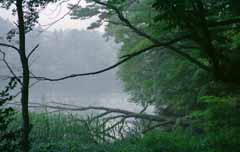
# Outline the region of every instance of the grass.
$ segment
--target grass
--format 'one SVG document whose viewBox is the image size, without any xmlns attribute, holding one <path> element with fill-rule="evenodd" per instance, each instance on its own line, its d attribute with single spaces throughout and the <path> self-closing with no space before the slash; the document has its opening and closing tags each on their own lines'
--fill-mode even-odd
<svg viewBox="0 0 240 152">
<path fill-rule="evenodd" d="M 213 125 L 213 131 L 209 130 L 203 134 L 192 134 L 191 129 L 177 129 L 170 132 L 163 132 L 156 130 L 140 136 L 135 136 L 129 135 L 125 139 L 106 142 L 101 141 L 102 136 L 97 132 L 94 135 L 94 131 L 102 131 L 97 124 L 98 122 L 90 124 L 88 120 L 76 114 L 66 113 L 60 113 L 50 114 L 46 112 L 38 113 L 31 113 L 30 118 L 33 125 L 30 136 L 31 146 L 32 147 L 31 152 L 239 152 L 239 128 L 237 127 L 239 123 L 239 113 L 234 111 L 230 108 L 229 112 L 225 109 L 224 111 L 218 108 L 217 108 L 219 112 L 213 111 L 218 115 L 210 115 L 215 118 L 203 121 L 209 129 L 209 124 Z M 221 118 L 225 118 L 225 115 L 233 119 L 233 122 L 238 123 L 236 126 L 228 122 L 224 122 L 228 125 L 227 129 L 223 127 Z M 13 129 L 20 128 L 21 120 L 20 114 L 16 114 L 17 119 L 11 124 L 11 128 Z M 199 127 L 199 122 L 195 124 Z M 237 116 L 236 120 L 234 116 Z M 221 122 L 219 124 L 215 122 Z M 218 119 L 214 117 L 219 117 Z M 219 129 L 215 131 L 218 127 Z"/>
<path fill-rule="evenodd" d="M 32 126 L 30 137 L 32 152 L 75 152 L 82 151 L 91 147 L 95 146 L 96 142 L 92 135 L 89 129 L 87 122 L 77 115 L 70 114 L 70 113 L 66 114 L 60 113 L 55 114 L 51 114 L 44 112 L 46 113 L 31 113 L 30 118 Z M 15 129 L 16 128 L 20 128 L 21 120 L 20 114 L 16 114 L 16 120 L 11 124 L 11 128 Z"/>
</svg>

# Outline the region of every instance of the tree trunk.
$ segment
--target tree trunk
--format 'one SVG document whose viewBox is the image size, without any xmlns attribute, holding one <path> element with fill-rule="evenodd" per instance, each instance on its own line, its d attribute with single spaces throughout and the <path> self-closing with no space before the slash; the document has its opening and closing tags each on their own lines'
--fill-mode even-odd
<svg viewBox="0 0 240 152">
<path fill-rule="evenodd" d="M 204 5 L 202 1 L 201 0 L 197 0 L 196 2 L 197 6 L 197 15 L 199 16 L 199 20 L 200 21 L 196 22 L 196 27 L 200 25 L 200 29 L 197 29 L 199 34 L 198 33 L 199 41 L 198 43 L 207 56 L 208 56 L 209 62 L 212 66 L 212 71 L 214 78 L 218 81 L 224 81 L 224 74 L 222 70 L 223 70 L 220 64 L 220 60 L 222 60 L 218 57 L 221 56 L 221 52 L 217 50 L 217 49 L 212 43 L 212 42 L 214 39 L 212 38 L 212 34 L 209 30 L 208 26 L 208 23 L 206 19 L 207 15 L 206 14 L 206 10 L 204 9 Z"/>
<path fill-rule="evenodd" d="M 26 55 L 25 44 L 25 26 L 23 10 L 22 2 L 24 2 L 21 0 L 17 0 L 16 7 L 17 5 L 18 21 L 19 37 L 19 41 L 20 55 L 22 67 L 23 76 L 23 80 L 21 92 L 22 115 L 22 151 L 24 152 L 28 152 L 30 148 L 29 143 L 29 135 L 30 131 L 29 114 L 28 108 L 29 92 L 29 69 L 28 60 Z"/>
</svg>

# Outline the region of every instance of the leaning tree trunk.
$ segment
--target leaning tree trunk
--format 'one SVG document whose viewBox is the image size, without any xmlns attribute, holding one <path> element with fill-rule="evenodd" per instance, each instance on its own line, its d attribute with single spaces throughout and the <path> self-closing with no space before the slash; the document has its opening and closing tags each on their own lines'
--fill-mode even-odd
<svg viewBox="0 0 240 152">
<path fill-rule="evenodd" d="M 22 151 L 24 152 L 28 152 L 30 147 L 29 144 L 29 135 L 30 131 L 29 114 L 28 108 L 29 92 L 29 69 L 28 60 L 26 55 L 25 42 L 25 26 L 23 10 L 22 2 L 24 2 L 21 0 L 17 0 L 16 7 L 17 5 L 18 20 L 19 38 L 19 42 L 20 54 L 21 62 L 22 66 L 23 78 L 21 93 L 22 115 Z"/>
</svg>

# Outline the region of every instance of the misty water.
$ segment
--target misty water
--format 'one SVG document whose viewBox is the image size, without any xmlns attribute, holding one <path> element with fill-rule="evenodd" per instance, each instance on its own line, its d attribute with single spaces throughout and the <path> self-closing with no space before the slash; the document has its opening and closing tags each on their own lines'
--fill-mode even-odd
<svg viewBox="0 0 240 152">
<path fill-rule="evenodd" d="M 121 44 L 116 44 L 112 38 L 107 38 L 103 36 L 103 33 L 94 31 L 66 30 L 61 30 L 38 32 L 42 29 L 36 29 L 35 32 L 27 33 L 27 49 L 28 51 L 35 47 L 38 43 L 40 45 L 36 52 L 32 56 L 30 60 L 31 71 L 33 75 L 52 78 L 56 78 L 72 74 L 82 73 L 95 71 L 104 68 L 117 62 L 117 54 Z M 137 105 L 128 102 L 128 95 L 123 90 L 122 82 L 119 79 L 117 75 L 117 69 L 116 69 L 94 76 L 88 76 L 75 78 L 57 82 L 41 81 L 30 88 L 30 103 L 40 103 L 47 104 L 51 102 L 67 103 L 82 106 L 101 106 L 124 109 L 134 111 L 138 111 L 141 109 Z M 21 73 L 21 67 L 19 58 L 15 51 L 8 49 L 6 51 L 6 59 L 19 76 Z M 1 41 L 6 41 L 6 33 L 14 27 L 7 21 L 2 19 L 0 21 L 0 27 Z M 1 76 L 10 75 L 4 64 L 1 61 L 0 66 Z M 17 43 L 17 40 L 12 39 L 11 43 Z M 33 84 L 36 80 L 31 80 Z M 0 84 L 4 84 L 2 80 Z"/>
</svg>

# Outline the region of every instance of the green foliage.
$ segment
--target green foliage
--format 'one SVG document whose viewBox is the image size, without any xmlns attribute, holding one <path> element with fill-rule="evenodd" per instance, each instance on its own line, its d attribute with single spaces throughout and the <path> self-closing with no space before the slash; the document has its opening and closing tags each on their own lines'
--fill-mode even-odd
<svg viewBox="0 0 240 152">
<path fill-rule="evenodd" d="M 143 138 L 143 143 L 148 149 L 152 149 L 152 152 L 164 151 L 169 152 L 182 152 L 182 151 L 186 152 L 190 152 L 194 151 L 198 152 L 209 151 L 209 150 L 208 146 L 205 140 L 198 137 L 191 136 L 190 134 L 182 132 L 162 133 L 157 132 L 153 132 L 148 134 Z"/>
<path fill-rule="evenodd" d="M 15 79 L 11 79 L 7 86 L 0 92 L 0 151 L 9 152 L 14 152 L 19 145 L 18 137 L 20 134 L 19 130 L 16 129 L 18 128 L 10 128 L 10 124 L 15 120 L 14 117 L 15 112 L 14 112 L 13 108 L 5 106 L 5 104 L 9 101 L 11 101 L 12 97 L 10 94 L 12 90 L 16 87 L 17 83 Z"/>
<path fill-rule="evenodd" d="M 70 114 L 63 114 L 49 115 L 45 113 L 37 114 L 32 112 L 31 116 L 33 125 L 34 126 L 30 136 L 31 136 L 32 152 L 79 152 L 77 151 L 86 152 L 157 152 L 161 151 L 172 152 L 183 152 L 181 151 L 190 152 L 194 151 L 199 152 L 208 152 L 208 146 L 205 139 L 193 136 L 184 132 L 173 132 L 169 133 L 156 131 L 147 133 L 146 135 L 140 136 L 129 136 L 125 139 L 112 141 L 111 143 L 106 142 L 96 143 L 96 141 L 92 139 L 92 137 L 90 133 L 82 123 L 84 119 L 80 119 L 77 117 Z"/>
<path fill-rule="evenodd" d="M 193 113 L 188 117 L 191 124 L 190 128 L 178 128 L 169 132 L 160 131 L 157 129 L 146 134 L 132 135 L 120 140 L 113 140 L 110 142 L 97 142 L 95 137 L 92 133 L 93 130 L 99 130 L 98 126 L 94 125 L 89 128 L 87 121 L 76 115 L 60 113 L 59 114 L 35 113 L 30 114 L 33 125 L 33 129 L 30 135 L 32 147 L 31 152 L 79 152 L 77 151 L 85 152 L 157 152 L 161 151 L 168 152 L 193 152 L 191 151 L 200 152 L 239 152 L 239 146 L 239 119 L 240 119 L 238 115 L 239 111 L 236 107 L 237 102 L 236 98 L 228 97 L 223 98 L 212 96 L 206 96 L 201 98 L 202 110 Z M 16 122 L 12 127 L 16 127 L 20 122 Z"/>
<path fill-rule="evenodd" d="M 240 150 L 238 145 L 240 144 L 240 136 L 239 134 L 240 130 L 239 101 L 239 97 L 228 97 L 204 96 L 206 97 L 201 97 L 200 101 L 202 105 L 202 109 L 192 113 L 190 117 L 192 118 L 193 122 L 193 126 L 197 131 L 201 130 L 201 132 L 205 134 L 209 144 L 214 147 L 214 150 L 220 152 L 224 152 L 228 151 L 232 152 L 236 152 Z"/>
<path fill-rule="evenodd" d="M 74 4 L 72 7 L 70 4 L 70 9 L 73 9 L 72 15 L 73 14 L 75 15 L 71 17 L 73 18 L 71 19 L 86 19 L 96 15 L 100 13 L 98 9 L 99 8 L 93 7 L 84 7 L 84 8 L 80 6 L 79 6 L 77 10 L 72 8 L 74 8 Z"/>
<path fill-rule="evenodd" d="M 240 65 L 239 61 L 238 38 L 239 29 L 233 27 L 238 25 L 238 23 L 234 24 L 218 25 L 220 21 L 239 19 L 239 16 L 234 13 L 233 8 L 236 2 L 230 0 L 224 1 L 196 0 L 198 1 L 184 0 L 142 0 L 138 2 L 114 1 L 103 1 L 107 4 L 116 6 L 131 23 L 135 27 L 154 38 L 164 42 L 186 34 L 190 37 L 179 41 L 173 45 L 181 51 L 189 55 L 201 63 L 210 68 L 208 72 L 201 69 L 190 61 L 166 48 L 161 48 L 152 50 L 130 61 L 120 68 L 119 74 L 124 83 L 125 90 L 132 96 L 131 101 L 141 104 L 151 103 L 157 106 L 168 105 L 172 107 L 172 110 L 182 115 L 187 114 L 193 109 L 197 108 L 197 97 L 206 95 L 213 90 L 210 84 L 217 79 L 231 83 L 238 83 L 239 71 L 235 68 Z M 120 24 L 108 24 L 106 28 L 107 34 L 114 37 L 116 41 L 122 43 L 122 47 L 120 51 L 119 56 L 136 52 L 141 49 L 147 47 L 152 43 L 135 33 L 127 27 Z M 110 6 L 106 8 L 98 5 L 98 9 L 108 12 L 103 21 L 112 21 L 115 23 L 122 23 Z M 81 9 L 76 9 L 72 15 L 78 17 L 77 12 L 81 12 Z M 204 27 L 212 24 L 215 26 L 206 28 Z"/>
<path fill-rule="evenodd" d="M 33 129 L 31 133 L 32 152 L 56 151 L 60 152 L 89 151 L 102 152 L 106 151 L 117 152 L 209 152 L 238 152 L 240 143 L 239 91 L 239 78 L 240 74 L 238 68 L 240 64 L 239 41 L 239 20 L 239 13 L 236 0 L 143 0 L 137 1 L 109 0 L 103 1 L 108 7 L 94 4 L 94 0 L 87 0 L 87 7 L 79 7 L 73 10 L 72 19 L 84 19 L 99 15 L 99 20 L 90 26 L 93 28 L 99 27 L 106 21 L 112 23 L 106 26 L 106 36 L 114 36 L 116 42 L 123 44 L 118 56 L 134 53 L 154 43 L 148 39 L 140 36 L 128 28 L 118 17 L 111 8 L 117 8 L 131 23 L 136 28 L 147 33 L 152 37 L 162 42 L 171 40 L 187 34 L 187 38 L 182 39 L 172 45 L 181 53 L 172 50 L 168 46 L 151 50 L 129 61 L 120 68 L 118 73 L 124 83 L 125 90 L 131 95 L 131 101 L 144 105 L 152 104 L 161 112 L 163 106 L 167 106 L 170 111 L 167 116 L 175 116 L 179 121 L 170 132 L 161 132 L 157 129 L 147 134 L 134 137 L 130 135 L 124 140 L 114 140 L 109 143 L 105 140 L 97 122 L 91 126 L 83 120 L 71 115 L 32 114 Z M 26 12 L 32 9 L 36 10 L 41 6 L 45 6 L 49 1 L 31 1 L 24 1 Z M 31 17 L 26 17 L 31 23 L 35 23 L 38 15 L 29 13 Z M 7 9 L 14 1 L 1 1 Z M 192 59 L 207 67 L 207 70 L 199 68 Z M 188 60 L 182 53 L 190 56 L 192 60 Z M 6 125 L 2 128 L 6 129 L 10 121 L 6 120 Z M 185 126 L 180 123 L 186 119 Z"/>
<path fill-rule="evenodd" d="M 91 135 L 87 127 L 82 121 L 84 121 L 83 119 L 79 118 L 78 117 L 71 114 L 56 114 L 52 115 L 45 113 L 38 114 L 36 113 L 32 113 L 31 118 L 33 126 L 30 136 L 32 147 L 32 152 L 50 152 L 48 151 L 55 152 L 69 152 L 82 151 L 86 151 L 91 148 L 94 147 L 95 141 Z"/>
<path fill-rule="evenodd" d="M 212 150 L 209 145 L 205 139 L 204 138 L 196 137 L 185 132 L 164 132 L 154 131 L 146 134 L 141 137 L 133 137 L 117 141 L 107 146 L 105 146 L 106 151 L 117 152 L 162 152 L 160 151 L 167 152 L 190 152 L 194 151 L 199 152 L 213 152 L 213 148 Z"/>
<path fill-rule="evenodd" d="M 180 137 L 176 135 L 168 136 L 168 133 L 157 138 L 153 135 L 149 137 L 150 145 L 147 149 L 152 149 L 156 145 L 156 151 L 197 151 L 226 152 L 228 151 L 235 152 L 239 151 L 239 120 L 239 97 L 232 97 L 239 93 L 239 70 L 236 68 L 240 66 L 239 45 L 239 28 L 238 30 L 239 23 L 228 23 L 232 20 L 239 19 L 239 15 L 236 8 L 239 2 L 230 0 L 198 0 L 194 1 L 190 0 L 152 0 L 150 1 L 142 0 L 123 8 L 125 2 L 122 3 L 121 11 L 134 26 L 161 41 L 165 41 L 170 40 L 185 34 L 189 34 L 191 36 L 173 45 L 183 52 L 188 54 L 210 68 L 211 72 L 207 72 L 201 69 L 197 66 L 165 48 L 161 48 L 150 51 L 132 60 L 120 67 L 119 74 L 124 83 L 125 90 L 132 96 L 131 101 L 144 105 L 149 103 L 155 105 L 157 108 L 163 105 L 169 105 L 171 111 L 178 116 L 186 116 L 191 120 L 188 125 L 184 130 L 188 130 L 194 134 L 195 139 L 190 135 L 186 135 L 185 131 L 180 132 Z M 109 35 L 114 36 L 117 42 L 122 42 L 122 47 L 118 56 L 132 53 L 150 45 L 148 41 L 125 27 L 109 24 L 106 29 Z M 106 19 L 121 22 L 116 16 L 112 15 Z M 119 7 L 119 2 L 111 3 Z M 159 140 L 163 143 L 153 143 Z"/>
</svg>

